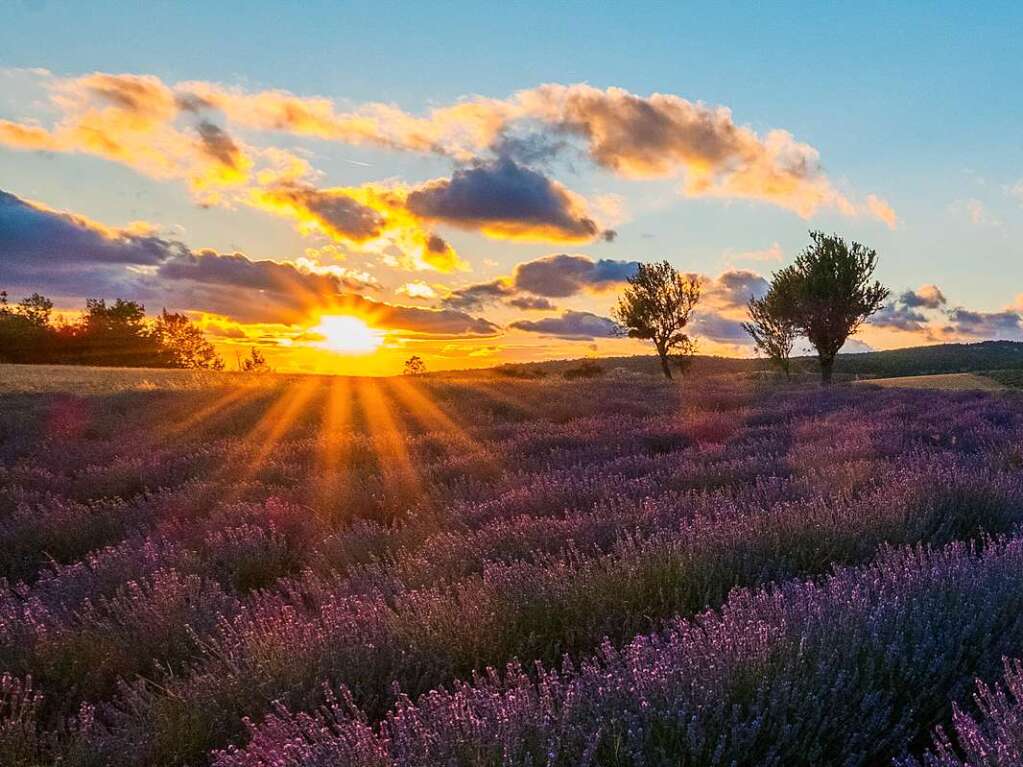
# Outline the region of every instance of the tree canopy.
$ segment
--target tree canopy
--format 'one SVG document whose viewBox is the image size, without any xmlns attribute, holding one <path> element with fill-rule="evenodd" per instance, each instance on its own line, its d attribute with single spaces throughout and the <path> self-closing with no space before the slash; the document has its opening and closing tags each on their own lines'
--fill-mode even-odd
<svg viewBox="0 0 1023 767">
<path fill-rule="evenodd" d="M 674 358 L 680 370 L 684 371 L 695 352 L 695 341 L 685 331 L 702 291 L 698 278 L 681 274 L 666 261 L 650 264 L 640 264 L 636 273 L 630 278 L 613 311 L 613 317 L 629 337 L 652 341 L 660 359 L 663 374 L 668 380 L 672 378 L 669 359 Z"/>
<path fill-rule="evenodd" d="M 848 338 L 855 333 L 866 319 L 881 308 L 889 295 L 888 289 L 872 278 L 877 262 L 877 251 L 856 242 L 846 242 L 842 237 L 814 231 L 810 233 L 811 243 L 797 258 L 794 264 L 774 273 L 767 303 L 751 304 L 751 320 L 747 328 L 757 343 L 755 332 L 765 338 L 763 331 L 768 329 L 754 316 L 753 310 L 778 328 L 789 323 L 813 345 L 817 352 L 823 384 L 831 383 L 835 357 Z"/>
<path fill-rule="evenodd" d="M 148 320 L 142 303 L 118 298 L 110 304 L 104 299 L 87 299 L 82 316 L 74 321 L 53 320 L 53 302 L 37 293 L 12 306 L 5 291 L 0 291 L 0 361 L 31 364 L 81 364 L 118 367 L 154 367 L 223 369 L 223 362 L 200 329 L 183 314 L 164 311 L 153 321 Z"/>
</svg>

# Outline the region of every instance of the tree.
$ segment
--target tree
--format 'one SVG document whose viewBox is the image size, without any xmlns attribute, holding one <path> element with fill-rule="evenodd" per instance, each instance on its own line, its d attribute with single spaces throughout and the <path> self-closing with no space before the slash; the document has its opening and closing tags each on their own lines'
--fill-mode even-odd
<svg viewBox="0 0 1023 767">
<path fill-rule="evenodd" d="M 242 372 L 251 373 L 264 373 L 271 372 L 265 356 L 259 350 L 254 347 L 250 347 L 250 354 L 247 358 L 239 360 L 239 368 Z"/>
<path fill-rule="evenodd" d="M 201 330 L 182 313 L 168 313 L 165 308 L 155 322 L 154 331 L 159 341 L 167 365 L 171 367 L 196 369 L 223 370 L 224 366 L 223 360 L 218 356 L 212 344 L 206 339 Z"/>
<path fill-rule="evenodd" d="M 810 233 L 812 242 L 797 258 L 794 264 L 773 275 L 771 290 L 786 298 L 781 304 L 784 317 L 794 325 L 807 338 L 817 351 L 823 385 L 831 384 L 835 357 L 849 336 L 853 335 L 867 318 L 882 308 L 890 292 L 877 281 L 871 281 L 877 262 L 877 251 L 855 242 L 848 243 L 841 237 L 815 231 Z"/>
<path fill-rule="evenodd" d="M 16 311 L 20 316 L 33 325 L 39 328 L 47 328 L 50 324 L 51 316 L 53 308 L 53 302 L 49 299 L 35 292 L 31 295 L 20 302 Z"/>
<path fill-rule="evenodd" d="M 412 355 L 404 364 L 403 375 L 410 376 L 417 376 L 424 375 L 426 372 L 425 362 L 417 355 Z"/>
<path fill-rule="evenodd" d="M 144 306 L 138 302 L 120 299 L 109 305 L 102 299 L 86 299 L 86 313 L 83 319 L 80 334 L 80 349 L 86 363 L 114 366 L 162 366 L 161 346 L 158 337 L 147 325 Z"/>
<path fill-rule="evenodd" d="M 56 335 L 50 324 L 50 317 L 53 307 L 52 302 L 37 293 L 24 299 L 15 306 L 10 305 L 6 291 L 0 291 L 0 360 L 18 363 L 36 363 L 52 361 Z"/>
<path fill-rule="evenodd" d="M 782 288 L 772 287 L 763 298 L 751 297 L 748 303 L 749 321 L 742 323 L 743 328 L 752 338 L 757 351 L 763 354 L 784 373 L 786 379 L 790 379 L 790 356 L 799 330 L 791 316 L 791 297 L 784 294 Z"/>
<path fill-rule="evenodd" d="M 699 300 L 701 290 L 698 278 L 683 276 L 667 262 L 654 264 L 640 264 L 636 273 L 628 279 L 628 284 L 613 311 L 614 318 L 629 337 L 649 340 L 653 342 L 659 356 L 663 374 L 668 380 L 672 379 L 669 357 L 674 357 L 681 372 L 685 370 L 695 352 L 695 341 L 684 331 Z"/>
</svg>

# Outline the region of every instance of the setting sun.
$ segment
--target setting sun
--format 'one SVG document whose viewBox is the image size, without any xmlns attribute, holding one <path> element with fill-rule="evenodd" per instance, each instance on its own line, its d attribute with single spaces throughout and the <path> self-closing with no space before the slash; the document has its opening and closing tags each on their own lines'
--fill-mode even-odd
<svg viewBox="0 0 1023 767">
<path fill-rule="evenodd" d="M 371 328 L 360 318 L 349 315 L 328 315 L 322 317 L 318 325 L 311 328 L 311 332 L 324 338 L 319 345 L 326 349 L 339 353 L 352 355 L 369 354 L 376 350 L 383 341 L 383 334 L 378 330 Z"/>
</svg>

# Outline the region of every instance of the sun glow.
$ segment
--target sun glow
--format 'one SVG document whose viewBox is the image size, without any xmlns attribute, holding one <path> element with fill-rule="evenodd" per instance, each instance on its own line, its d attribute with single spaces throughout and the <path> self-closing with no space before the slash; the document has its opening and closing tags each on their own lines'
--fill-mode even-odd
<svg viewBox="0 0 1023 767">
<path fill-rule="evenodd" d="M 383 342 L 383 335 L 380 331 L 370 327 L 363 319 L 349 315 L 328 315 L 321 317 L 319 324 L 309 331 L 323 339 L 317 342 L 320 347 L 339 353 L 350 355 L 361 355 L 373 353 Z"/>
</svg>

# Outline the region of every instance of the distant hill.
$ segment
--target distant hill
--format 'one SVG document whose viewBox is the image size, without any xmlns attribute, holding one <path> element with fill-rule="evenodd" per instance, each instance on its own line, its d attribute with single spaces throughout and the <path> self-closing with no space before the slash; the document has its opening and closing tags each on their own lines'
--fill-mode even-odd
<svg viewBox="0 0 1023 767">
<path fill-rule="evenodd" d="M 1023 343 L 1010 341 L 986 341 L 969 344 L 943 344 L 882 351 L 842 354 L 838 356 L 835 367 L 836 377 L 887 377 L 998 370 L 1023 370 Z M 749 374 L 765 370 L 768 364 L 764 359 L 737 358 L 697 355 L 690 370 L 692 375 Z M 596 358 L 592 360 L 608 370 L 623 369 L 633 372 L 659 375 L 659 363 L 655 355 Z M 498 366 L 493 372 L 500 374 L 510 369 L 525 374 L 542 374 L 557 375 L 580 365 L 580 359 L 561 360 Z M 793 358 L 793 371 L 798 374 L 811 374 L 817 371 L 817 359 L 812 356 Z"/>
</svg>

